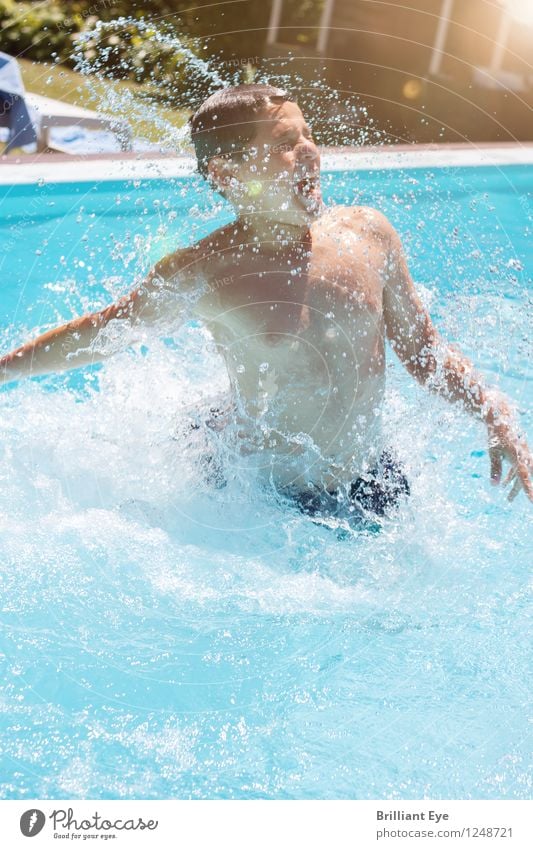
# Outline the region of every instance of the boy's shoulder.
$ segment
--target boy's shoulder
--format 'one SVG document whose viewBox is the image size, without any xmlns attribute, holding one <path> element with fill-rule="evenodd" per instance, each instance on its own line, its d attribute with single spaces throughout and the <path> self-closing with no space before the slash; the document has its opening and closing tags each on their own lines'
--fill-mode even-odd
<svg viewBox="0 0 533 849">
<path fill-rule="evenodd" d="M 206 278 L 212 273 L 214 260 L 221 261 L 224 251 L 230 244 L 228 232 L 229 227 L 223 227 L 214 231 L 207 236 L 189 246 L 177 250 L 167 255 L 157 262 L 154 268 L 154 274 L 168 282 L 175 280 L 183 284 L 188 281 L 196 281 L 200 278 Z"/>
<path fill-rule="evenodd" d="M 324 224 L 331 224 L 343 226 L 352 229 L 356 228 L 364 232 L 369 235 L 386 235 L 390 233 L 392 226 L 389 220 L 382 212 L 375 208 L 367 206 L 357 205 L 349 206 L 338 205 L 329 208 L 321 219 Z"/>
</svg>

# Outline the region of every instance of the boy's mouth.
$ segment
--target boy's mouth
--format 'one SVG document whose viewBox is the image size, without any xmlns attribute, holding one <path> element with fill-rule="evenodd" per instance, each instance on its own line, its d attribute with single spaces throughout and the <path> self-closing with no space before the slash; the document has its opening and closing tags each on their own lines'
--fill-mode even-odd
<svg viewBox="0 0 533 849">
<path fill-rule="evenodd" d="M 293 189 L 296 197 L 299 202 L 308 212 L 313 213 L 318 212 L 322 204 L 322 200 L 319 174 L 315 175 L 307 175 L 299 180 L 295 181 Z"/>
</svg>

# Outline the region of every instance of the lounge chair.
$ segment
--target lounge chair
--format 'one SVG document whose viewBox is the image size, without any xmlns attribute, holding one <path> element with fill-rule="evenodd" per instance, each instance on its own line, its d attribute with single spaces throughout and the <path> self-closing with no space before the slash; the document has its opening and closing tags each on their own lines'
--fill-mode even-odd
<svg viewBox="0 0 533 849">
<path fill-rule="evenodd" d="M 50 131 L 55 127 L 78 126 L 90 129 L 106 129 L 112 131 L 117 136 L 122 150 L 131 150 L 131 132 L 128 124 L 122 120 L 110 116 L 100 115 L 93 111 L 39 95 L 27 92 L 26 101 L 38 117 L 39 127 L 38 150 L 53 149 L 50 140 Z"/>
</svg>

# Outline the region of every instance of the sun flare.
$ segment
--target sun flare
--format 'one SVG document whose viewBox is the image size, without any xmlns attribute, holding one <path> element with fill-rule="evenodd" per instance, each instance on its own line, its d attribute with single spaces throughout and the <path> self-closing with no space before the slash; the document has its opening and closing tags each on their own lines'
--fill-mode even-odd
<svg viewBox="0 0 533 849">
<path fill-rule="evenodd" d="M 533 25 L 533 0 L 502 0 L 504 6 L 511 16 L 516 20 L 527 25 Z"/>
</svg>

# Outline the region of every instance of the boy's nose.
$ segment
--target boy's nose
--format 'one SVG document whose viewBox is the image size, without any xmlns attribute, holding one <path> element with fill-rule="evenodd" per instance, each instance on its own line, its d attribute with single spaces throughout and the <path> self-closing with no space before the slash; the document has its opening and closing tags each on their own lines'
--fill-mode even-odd
<svg viewBox="0 0 533 849">
<path fill-rule="evenodd" d="M 316 145 L 311 141 L 305 140 L 297 145 L 295 149 L 296 156 L 298 160 L 304 161 L 307 163 L 313 163 L 319 160 L 319 151 Z"/>
</svg>

